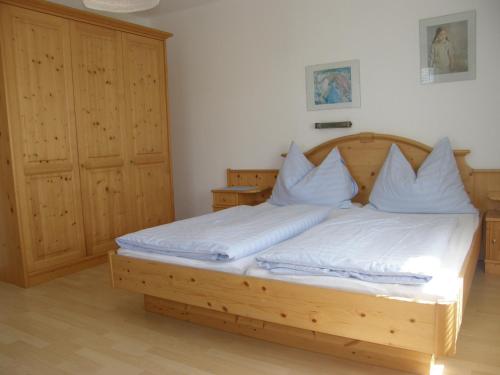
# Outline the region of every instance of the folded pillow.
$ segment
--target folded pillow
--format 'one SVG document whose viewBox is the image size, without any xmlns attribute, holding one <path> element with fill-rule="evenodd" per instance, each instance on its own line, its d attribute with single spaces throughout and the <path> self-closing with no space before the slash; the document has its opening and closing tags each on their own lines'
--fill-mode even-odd
<svg viewBox="0 0 500 375">
<path fill-rule="evenodd" d="M 324 205 L 335 207 L 350 207 L 351 204 L 350 199 L 356 195 L 358 191 L 358 187 L 347 169 L 337 148 L 332 150 L 319 166 L 315 167 L 304 155 L 296 144 L 292 143 L 279 174 L 270 199 L 269 203 L 277 205 L 305 204 Z"/>
<path fill-rule="evenodd" d="M 453 151 L 448 138 L 441 139 L 420 167 L 416 175 L 414 170 L 397 145 L 393 144 L 374 185 L 369 200 L 374 207 L 382 211 L 405 213 L 477 213 L 466 192 L 457 166 Z"/>
</svg>

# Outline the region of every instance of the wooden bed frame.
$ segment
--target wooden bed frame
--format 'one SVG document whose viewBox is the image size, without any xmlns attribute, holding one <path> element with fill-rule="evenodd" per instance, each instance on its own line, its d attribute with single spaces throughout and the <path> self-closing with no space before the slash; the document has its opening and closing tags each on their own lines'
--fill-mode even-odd
<svg viewBox="0 0 500 375">
<path fill-rule="evenodd" d="M 127 257 L 111 252 L 109 258 L 113 286 L 144 294 L 145 310 L 231 332 L 366 363 L 427 375 L 435 356 L 454 355 L 464 309 L 479 256 L 482 230 L 480 226 L 474 236 L 471 249 L 461 272 L 462 287 L 456 303 L 444 303 L 397 299 L 382 295 L 376 296 L 273 280 L 193 268 Z M 360 190 L 354 201 L 367 203 L 370 191 L 392 143 L 396 143 L 415 168 L 419 166 L 432 149 L 416 141 L 394 136 L 370 133 L 363 133 L 331 140 L 304 153 L 314 164 L 319 164 L 333 147 L 338 147 L 351 173 L 358 183 Z M 259 183 L 273 186 L 276 172 L 246 170 L 227 175 L 233 185 L 245 185 L 255 176 Z M 464 160 L 468 150 L 456 150 L 455 155 L 467 192 L 473 197 L 473 171 Z"/>
</svg>

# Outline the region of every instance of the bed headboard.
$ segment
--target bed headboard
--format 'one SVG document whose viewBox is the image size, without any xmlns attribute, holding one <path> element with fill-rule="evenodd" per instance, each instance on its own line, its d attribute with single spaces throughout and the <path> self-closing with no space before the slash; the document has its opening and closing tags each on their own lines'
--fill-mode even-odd
<svg viewBox="0 0 500 375">
<path fill-rule="evenodd" d="M 305 152 L 305 156 L 313 163 L 317 165 L 324 159 L 333 148 L 338 147 L 352 175 L 359 187 L 359 194 L 352 200 L 366 205 L 373 185 L 389 151 L 391 144 L 396 143 L 414 168 L 417 169 L 433 148 L 413 140 L 393 135 L 370 133 L 359 133 L 356 134 L 332 139 Z M 256 185 L 262 187 L 273 186 L 278 170 L 229 170 L 227 172 L 227 181 L 229 186 L 248 185 Z M 466 189 L 472 199 L 474 184 L 473 171 L 464 158 L 470 150 L 454 150 L 455 156 Z"/>
<path fill-rule="evenodd" d="M 320 163 L 328 154 L 333 148 L 338 147 L 348 167 L 351 174 L 358 184 L 359 188 L 359 193 L 353 200 L 364 204 L 368 202 L 369 195 L 377 177 L 378 173 L 382 166 L 389 151 L 391 144 L 396 143 L 416 171 L 433 148 L 413 140 L 397 136 L 373 133 L 360 133 L 333 139 L 317 146 L 305 153 L 309 160 L 316 165 Z M 455 150 L 454 153 L 467 192 L 472 198 L 473 182 L 472 168 L 467 165 L 465 157 L 469 152 L 469 150 Z"/>
</svg>

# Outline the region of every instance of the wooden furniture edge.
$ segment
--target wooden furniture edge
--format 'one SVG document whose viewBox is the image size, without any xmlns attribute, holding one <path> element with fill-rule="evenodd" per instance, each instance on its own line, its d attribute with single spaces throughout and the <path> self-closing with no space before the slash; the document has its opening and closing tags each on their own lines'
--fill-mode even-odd
<svg viewBox="0 0 500 375">
<path fill-rule="evenodd" d="M 428 152 L 432 152 L 432 147 L 425 144 L 409 138 L 382 133 L 366 132 L 361 132 L 331 139 L 316 146 L 310 149 L 303 154 L 307 157 L 311 157 L 310 156 L 325 148 L 332 148 L 336 145 L 344 142 L 358 139 L 363 143 L 373 142 L 375 139 L 382 140 L 386 140 L 395 143 L 405 144 L 422 150 Z M 470 153 L 470 150 L 466 149 L 458 149 L 453 151 L 455 156 L 464 156 Z M 282 153 L 281 156 L 285 157 L 287 153 Z"/>
<path fill-rule="evenodd" d="M 17 162 L 13 155 L 13 141 L 11 132 L 8 125 L 10 115 L 7 100 L 8 95 L 7 86 L 7 73 L 5 69 L 5 49 L 0 40 L 0 152 L 1 158 L 6 160 L 0 171 L 3 169 L 2 178 L 0 193 L 7 192 L 7 197 L 12 198 L 10 212 L 6 211 L 0 212 L 1 215 L 10 215 L 10 219 L 5 216 L 3 219 L 10 223 L 10 228 L 6 226 L 0 229 L 0 236 L 6 236 L 3 241 L 7 248 L 1 249 L 7 253 L 0 262 L 0 281 L 11 283 L 20 287 L 27 287 L 28 281 L 26 270 L 26 261 L 24 252 L 19 250 L 23 247 L 23 238 L 19 234 L 19 229 L 21 226 L 20 211 L 20 202 L 16 193 L 18 184 L 15 178 L 15 167 Z M 2 233 L 4 229 L 7 233 Z"/>
<path fill-rule="evenodd" d="M 233 190 L 229 188 L 223 189 L 212 189 L 211 192 L 214 193 L 229 193 L 248 194 L 252 194 L 264 192 L 272 188 L 268 187 L 264 187 L 246 190 L 239 190 L 235 189 Z"/>
<path fill-rule="evenodd" d="M 173 36 L 171 33 L 128 22 L 91 12 L 70 7 L 42 0 L 0 0 L 0 4 L 5 4 L 32 10 L 65 18 L 98 26 L 110 28 L 126 32 L 161 40 L 165 40 Z"/>
<path fill-rule="evenodd" d="M 356 340 L 288 326 L 245 317 L 229 313 L 212 310 L 205 308 L 171 301 L 148 295 L 144 295 L 144 305 L 146 311 L 240 335 L 246 336 L 305 350 L 331 355 L 335 357 L 377 366 L 387 367 L 417 374 L 428 374 L 433 363 L 433 355 Z"/>
<path fill-rule="evenodd" d="M 436 319 L 435 342 L 436 350 L 434 354 L 437 356 L 446 355 L 454 355 L 456 352 L 456 346 L 460 329 L 474 276 L 476 271 L 481 247 L 482 231 L 481 219 L 479 225 L 474 234 L 471 244 L 469 252 L 462 267 L 460 274 L 462 281 L 460 292 L 457 301 L 452 304 L 438 304 L 436 311 Z"/>
</svg>

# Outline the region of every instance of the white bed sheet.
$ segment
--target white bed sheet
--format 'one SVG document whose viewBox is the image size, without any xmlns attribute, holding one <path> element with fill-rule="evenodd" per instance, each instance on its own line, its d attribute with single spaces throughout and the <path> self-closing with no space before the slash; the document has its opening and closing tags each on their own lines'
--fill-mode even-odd
<svg viewBox="0 0 500 375">
<path fill-rule="evenodd" d="M 250 267 L 256 265 L 255 258 L 260 252 L 239 259 L 234 261 L 224 262 L 218 262 L 186 258 L 138 250 L 133 250 L 121 248 L 116 252 L 120 255 L 147 260 L 184 266 L 237 274 L 245 274 Z M 337 216 L 346 210 L 355 209 L 362 209 L 361 205 L 357 203 L 353 203 L 352 207 L 347 209 L 332 209 L 327 219 Z M 264 203 L 259 206 L 263 209 L 271 208 L 272 207 L 269 203 Z"/>
<path fill-rule="evenodd" d="M 351 278 L 345 278 L 329 276 L 312 276 L 284 275 L 274 274 L 269 271 L 259 267 L 255 263 L 247 270 L 246 274 L 251 276 L 270 279 L 275 279 L 295 283 L 312 285 L 345 291 L 421 301 L 440 302 L 448 302 L 456 300 L 462 285 L 459 275 L 470 248 L 474 234 L 479 224 L 479 216 L 475 214 L 456 214 L 459 223 L 452 234 L 448 248 L 443 258 L 447 263 L 442 265 L 434 278 L 426 284 L 420 285 L 382 284 L 363 281 Z"/>
<path fill-rule="evenodd" d="M 160 254 L 135 250 L 119 249 L 117 254 L 121 255 L 136 258 L 177 265 L 210 270 L 238 274 L 244 274 L 248 268 L 254 264 L 256 254 L 241 258 L 237 260 L 226 262 L 219 262 L 199 260 Z"/>
<path fill-rule="evenodd" d="M 154 227 L 127 234 L 116 239 L 118 246 L 126 249 L 143 251 L 200 260 L 225 262 L 239 259 L 268 248 L 272 246 L 297 235 L 325 220 L 331 210 L 329 206 L 307 205 L 276 206 L 266 203 L 254 207 L 242 205 L 233 207 L 220 211 Z"/>
</svg>

